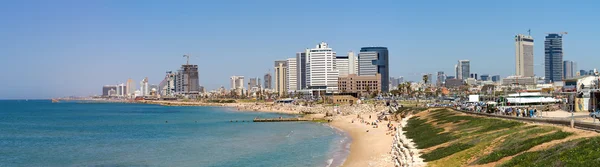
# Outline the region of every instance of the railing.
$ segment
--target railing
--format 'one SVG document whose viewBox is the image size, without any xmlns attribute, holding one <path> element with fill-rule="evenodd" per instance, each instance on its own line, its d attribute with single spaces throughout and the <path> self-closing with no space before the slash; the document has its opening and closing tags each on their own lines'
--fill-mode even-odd
<svg viewBox="0 0 600 167">
<path fill-rule="evenodd" d="M 460 110 L 452 109 L 454 110 L 468 114 L 484 116 L 508 119 L 522 121 L 535 122 L 553 124 L 560 125 L 571 126 L 571 121 L 573 121 L 573 126 L 576 128 L 585 130 L 589 130 L 593 131 L 600 132 L 600 124 L 596 123 L 580 122 L 573 120 L 570 118 L 539 118 L 519 117 L 495 114 L 483 113 Z"/>
</svg>

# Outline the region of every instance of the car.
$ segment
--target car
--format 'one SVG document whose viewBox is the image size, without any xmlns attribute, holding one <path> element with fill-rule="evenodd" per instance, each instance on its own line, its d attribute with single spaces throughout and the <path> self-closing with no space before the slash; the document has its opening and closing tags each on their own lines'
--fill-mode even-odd
<svg viewBox="0 0 600 167">
<path fill-rule="evenodd" d="M 591 112 L 590 114 L 590 118 L 591 117 L 595 119 L 600 119 L 600 110 L 596 110 L 595 112 Z"/>
</svg>

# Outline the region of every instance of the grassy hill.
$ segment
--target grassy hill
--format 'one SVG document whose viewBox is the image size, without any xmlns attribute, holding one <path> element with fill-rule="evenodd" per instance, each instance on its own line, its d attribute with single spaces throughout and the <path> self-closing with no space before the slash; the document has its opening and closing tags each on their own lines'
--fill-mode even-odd
<svg viewBox="0 0 600 167">
<path fill-rule="evenodd" d="M 418 113 L 408 121 L 408 125 L 404 128 L 408 137 L 414 140 L 421 152 L 428 166 L 600 166 L 600 138 L 597 133 L 563 127 L 538 124 L 528 124 L 516 121 L 474 116 L 447 109 L 438 109 Z"/>
</svg>

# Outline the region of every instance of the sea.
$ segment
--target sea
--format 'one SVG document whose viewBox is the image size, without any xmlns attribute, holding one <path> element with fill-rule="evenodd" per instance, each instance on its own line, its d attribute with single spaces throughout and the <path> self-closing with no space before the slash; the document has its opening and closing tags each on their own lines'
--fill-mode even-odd
<svg viewBox="0 0 600 167">
<path fill-rule="evenodd" d="M 340 166 L 348 155 L 350 139 L 345 133 L 322 123 L 304 122 L 256 123 L 250 121 L 256 117 L 266 118 L 271 117 L 296 117 L 292 115 L 252 112 L 241 112 L 231 108 L 221 107 L 181 107 L 126 103 L 94 103 L 75 101 L 53 103 L 49 100 L 1 100 L 0 105 L 0 166 L 171 166 L 242 167 L 325 166 Z"/>
</svg>

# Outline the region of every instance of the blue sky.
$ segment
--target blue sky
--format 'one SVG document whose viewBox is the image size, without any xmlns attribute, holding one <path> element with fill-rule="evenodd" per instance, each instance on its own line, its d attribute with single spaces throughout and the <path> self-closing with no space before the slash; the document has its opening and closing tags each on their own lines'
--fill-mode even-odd
<svg viewBox="0 0 600 167">
<path fill-rule="evenodd" d="M 228 85 L 230 75 L 243 75 L 247 78 L 261 76 L 272 68 L 273 61 L 294 56 L 298 52 L 324 41 L 341 55 L 351 50 L 357 51 L 364 46 L 385 46 L 389 48 L 391 76 L 403 76 L 410 80 L 417 80 L 421 74 L 442 71 L 453 75 L 453 67 L 459 59 L 471 59 L 471 71 L 481 74 L 498 74 L 504 77 L 514 73 L 514 35 L 531 29 L 535 41 L 535 75 L 543 75 L 543 47 L 544 33 L 566 31 L 570 33 L 564 37 L 565 60 L 576 61 L 580 69 L 597 68 L 600 57 L 596 50 L 600 33 L 600 2 L 590 1 L 480 1 L 350 1 L 346 0 L 290 1 L 271 0 L 267 1 L 107 1 L 4 1 L 0 7 L 0 86 L 0 99 L 25 98 L 45 98 L 63 96 L 100 94 L 102 85 L 125 82 L 129 77 L 138 82 L 144 77 L 148 77 L 151 83 L 158 84 L 167 70 L 177 70 L 185 61 L 182 54 L 192 54 L 191 62 L 199 65 L 201 84 L 210 89 Z"/>
</svg>

